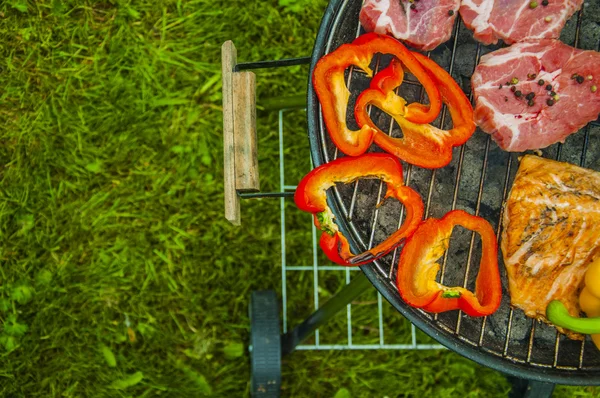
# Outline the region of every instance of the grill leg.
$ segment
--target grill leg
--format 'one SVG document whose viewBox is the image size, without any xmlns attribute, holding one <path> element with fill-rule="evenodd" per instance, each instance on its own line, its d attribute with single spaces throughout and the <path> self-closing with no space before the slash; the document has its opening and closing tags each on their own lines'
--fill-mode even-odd
<svg viewBox="0 0 600 398">
<path fill-rule="evenodd" d="M 294 351 L 295 347 L 303 341 L 318 328 L 325 323 L 368 288 L 371 284 L 365 274 L 361 272 L 360 274 L 321 307 L 295 328 L 282 336 L 282 355 L 286 355 Z"/>
<path fill-rule="evenodd" d="M 507 377 L 508 381 L 513 385 L 510 393 L 509 398 L 551 398 L 555 385 L 555 384 L 511 377 Z"/>
</svg>

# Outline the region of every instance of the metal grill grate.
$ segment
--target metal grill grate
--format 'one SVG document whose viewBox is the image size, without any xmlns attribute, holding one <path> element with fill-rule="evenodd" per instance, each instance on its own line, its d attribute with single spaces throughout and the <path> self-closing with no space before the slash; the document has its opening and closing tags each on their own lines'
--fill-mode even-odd
<svg viewBox="0 0 600 398">
<path fill-rule="evenodd" d="M 450 169 L 426 170 L 407 165 L 405 172 L 405 182 L 421 193 L 426 203 L 426 216 L 439 217 L 451 209 L 462 208 L 474 214 L 484 216 L 495 226 L 499 242 L 503 209 L 502 204 L 506 199 L 518 165 L 517 155 L 503 152 L 492 145 L 490 136 L 478 131 L 466 145 L 455 149 Z M 510 308 L 508 293 L 505 289 L 502 307 L 497 314 L 480 319 L 469 318 L 457 311 L 433 316 L 421 310 L 421 315 L 440 328 L 466 343 L 494 356 L 537 367 L 570 370 L 600 370 L 600 357 L 590 341 L 579 342 L 566 339 L 553 328 L 525 317 L 523 313 Z M 390 229 L 388 218 L 394 215 L 398 219 L 394 224 L 397 228 L 403 221 L 403 208 L 378 206 L 373 211 L 373 205 L 380 204 L 383 182 L 357 181 L 350 187 L 336 186 L 334 195 L 352 235 L 363 249 L 371 248 L 379 237 L 388 233 L 381 230 Z M 577 163 L 590 168 L 586 161 L 592 128 L 600 135 L 600 124 L 593 121 L 564 145 L 558 144 L 543 150 L 543 156 Z M 478 262 L 476 234 L 471 233 L 462 235 L 464 271 L 461 276 L 448 271 L 450 249 L 443 258 L 440 282 L 450 284 L 461 284 L 465 287 L 473 285 L 475 275 L 471 271 L 471 262 Z M 353 39 L 339 27 L 345 24 L 356 23 L 355 38 L 362 32 L 358 22 L 356 4 L 346 1 L 341 3 L 325 47 L 325 54 Z M 317 137 L 324 163 L 338 157 L 337 149 L 330 141 L 319 110 Z M 395 266 L 399 254 L 398 250 L 374 264 L 377 272 L 395 291 Z M 368 81 L 362 72 L 358 73 L 351 68 L 347 76 L 347 86 L 354 96 L 367 86 Z M 461 32 L 461 19 L 457 18 L 453 35 L 448 71 L 452 74 L 456 65 L 458 39 Z M 388 134 L 398 134 L 398 128 L 391 119 L 375 109 L 374 119 L 380 126 L 389 124 Z M 584 9 L 577 14 L 573 45 L 578 48 Z M 414 99 L 423 99 L 423 90 L 418 83 L 405 80 L 414 90 Z M 437 191 L 451 195 L 452 201 L 448 209 L 441 204 L 444 200 L 433 198 L 441 195 Z M 489 50 L 476 43 L 473 67 L 477 65 L 482 51 Z M 435 126 L 447 127 L 445 106 Z M 383 56 L 375 61 L 375 70 L 386 61 Z M 444 178 L 454 174 L 454 183 L 448 184 Z M 502 264 L 504 286 L 508 286 Z M 347 282 L 350 271 L 345 269 Z M 597 162 L 592 168 L 599 169 Z"/>
</svg>

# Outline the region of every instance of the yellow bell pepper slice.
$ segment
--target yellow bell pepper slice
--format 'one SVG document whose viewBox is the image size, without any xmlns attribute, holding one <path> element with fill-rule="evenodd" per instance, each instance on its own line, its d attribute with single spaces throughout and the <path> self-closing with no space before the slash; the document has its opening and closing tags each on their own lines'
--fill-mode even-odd
<svg viewBox="0 0 600 398">
<path fill-rule="evenodd" d="M 600 257 L 597 257 L 589 266 L 585 276 L 585 285 L 580 294 L 579 301 L 580 306 L 583 312 L 585 312 L 588 317 L 600 317 Z M 600 334 L 592 334 L 591 337 L 597 348 L 600 349 Z"/>
</svg>

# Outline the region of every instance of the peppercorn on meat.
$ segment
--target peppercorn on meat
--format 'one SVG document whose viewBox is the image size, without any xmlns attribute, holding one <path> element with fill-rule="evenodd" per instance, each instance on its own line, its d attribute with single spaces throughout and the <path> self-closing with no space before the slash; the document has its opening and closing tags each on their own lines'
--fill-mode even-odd
<svg viewBox="0 0 600 398">
<path fill-rule="evenodd" d="M 509 287 L 512 305 L 523 310 L 527 316 L 546 321 L 545 311 L 549 301 L 558 300 L 563 302 L 572 316 L 580 316 L 579 294 L 583 286 L 585 273 L 591 261 L 600 250 L 600 173 L 569 164 L 528 155 L 523 157 L 509 197 L 505 205 L 501 246 L 509 281 Z M 571 338 L 579 339 L 582 335 L 562 330 Z"/>
<path fill-rule="evenodd" d="M 485 132 L 492 135 L 498 146 L 504 150 L 514 152 L 543 148 L 558 142 L 563 142 L 567 137 L 598 117 L 600 112 L 600 52 L 580 50 L 569 46 L 557 40 L 540 40 L 514 44 L 509 47 L 500 49 L 482 56 L 471 79 L 476 103 L 474 114 L 476 124 Z"/>
</svg>

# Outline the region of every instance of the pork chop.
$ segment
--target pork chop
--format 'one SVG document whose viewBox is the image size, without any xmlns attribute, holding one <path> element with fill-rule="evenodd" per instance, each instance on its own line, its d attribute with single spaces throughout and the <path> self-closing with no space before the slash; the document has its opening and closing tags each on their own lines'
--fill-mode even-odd
<svg viewBox="0 0 600 398">
<path fill-rule="evenodd" d="M 431 50 L 451 37 L 453 26 L 460 4 L 460 0 L 423 0 L 410 2 L 406 0 L 365 0 L 360 13 L 360 22 L 366 31 L 392 35 L 394 37 L 419 50 Z"/>
<path fill-rule="evenodd" d="M 588 265 L 600 249 L 600 173 L 569 164 L 528 155 L 523 157 L 504 210 L 501 247 L 508 276 L 511 304 L 523 310 L 527 316 L 546 321 L 545 315 L 546 307 L 551 300 L 561 300 L 572 316 L 579 316 L 580 310 L 578 297 Z M 568 332 L 570 338 L 581 338 L 576 334 Z"/>
<path fill-rule="evenodd" d="M 476 123 L 496 141 L 501 148 L 507 151 L 520 151 L 543 148 L 557 142 L 564 142 L 566 137 L 597 118 L 600 111 L 600 53 L 575 49 L 557 40 L 541 40 L 532 42 L 518 43 L 483 56 L 472 77 L 472 84 L 476 102 L 474 114 Z"/>
<path fill-rule="evenodd" d="M 487 45 L 497 43 L 501 38 L 506 44 L 535 39 L 553 39 L 558 38 L 565 23 L 583 4 L 583 0 L 550 0 L 545 7 L 542 0 L 536 1 L 537 6 L 532 8 L 530 0 L 462 0 L 460 11 L 461 16 L 466 26 L 473 31 L 475 39 Z"/>
</svg>

